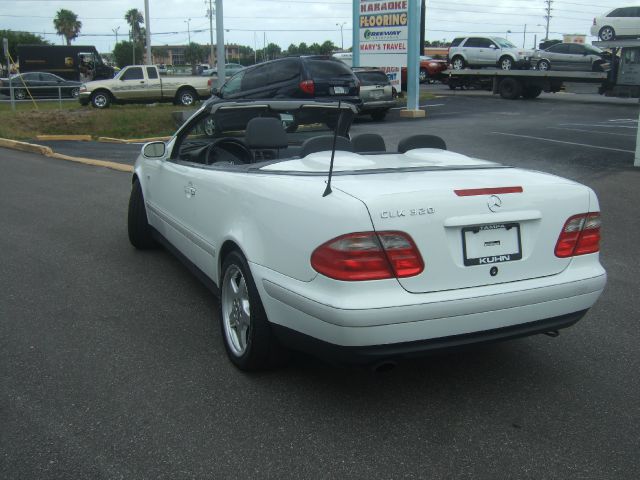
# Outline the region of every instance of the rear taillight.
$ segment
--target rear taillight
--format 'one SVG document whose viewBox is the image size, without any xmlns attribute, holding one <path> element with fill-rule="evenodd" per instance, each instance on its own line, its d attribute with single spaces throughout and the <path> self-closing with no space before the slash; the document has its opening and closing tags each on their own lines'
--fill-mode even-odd
<svg viewBox="0 0 640 480">
<path fill-rule="evenodd" d="M 208 79 L 207 83 L 208 87 L 211 87 L 212 85 L 212 79 Z"/>
<path fill-rule="evenodd" d="M 599 212 L 594 212 L 572 216 L 566 221 L 558 239 L 555 249 L 555 256 L 562 258 L 599 252 L 601 220 Z"/>
<path fill-rule="evenodd" d="M 304 80 L 299 83 L 299 87 L 303 92 L 308 94 L 310 95 L 314 95 L 315 91 L 315 85 L 313 80 Z"/>
<path fill-rule="evenodd" d="M 311 265 L 316 271 L 330 278 L 346 281 L 360 281 L 410 277 L 420 274 L 424 269 L 424 262 L 415 244 L 408 234 L 396 231 L 385 231 L 383 232 L 362 232 L 343 235 L 327 242 L 315 249 L 311 257 Z"/>
</svg>

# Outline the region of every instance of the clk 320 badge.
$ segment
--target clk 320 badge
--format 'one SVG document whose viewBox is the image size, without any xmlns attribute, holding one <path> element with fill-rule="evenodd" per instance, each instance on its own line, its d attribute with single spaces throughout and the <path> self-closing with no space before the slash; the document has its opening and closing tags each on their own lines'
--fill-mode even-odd
<svg viewBox="0 0 640 480">
<path fill-rule="evenodd" d="M 426 208 L 408 209 L 385 210 L 381 212 L 380 216 L 384 219 L 403 217 L 410 216 L 420 216 L 435 213 L 435 209 L 431 207 Z"/>
</svg>

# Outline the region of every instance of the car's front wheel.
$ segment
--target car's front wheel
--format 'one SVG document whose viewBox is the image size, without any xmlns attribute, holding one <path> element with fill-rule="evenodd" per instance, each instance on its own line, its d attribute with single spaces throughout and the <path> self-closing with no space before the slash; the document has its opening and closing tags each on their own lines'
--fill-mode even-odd
<svg viewBox="0 0 640 480">
<path fill-rule="evenodd" d="M 152 230 L 148 222 L 143 194 L 139 180 L 136 178 L 132 185 L 128 209 L 128 236 L 131 244 L 138 249 L 150 249 L 158 245 L 153 237 Z"/>
<path fill-rule="evenodd" d="M 91 103 L 93 107 L 100 109 L 108 108 L 111 103 L 111 97 L 109 93 L 104 91 L 97 91 L 92 94 L 91 99 Z"/>
<path fill-rule="evenodd" d="M 600 29 L 599 34 L 599 39 L 603 41 L 607 41 L 614 40 L 616 35 L 615 36 L 615 31 L 612 27 L 608 26 L 605 26 Z"/>
<path fill-rule="evenodd" d="M 426 69 L 422 68 L 419 71 L 419 81 L 420 83 L 424 83 L 428 81 L 428 73 Z"/>
<path fill-rule="evenodd" d="M 221 294 L 219 305 L 219 316 L 221 323 L 222 336 L 227 353 L 233 364 L 241 370 L 250 371 L 270 368 L 275 366 L 283 360 L 284 356 L 282 348 L 277 341 L 272 332 L 265 311 L 245 257 L 239 251 L 232 251 L 224 260 L 222 268 Z"/>
<path fill-rule="evenodd" d="M 176 99 L 176 104 L 184 106 L 190 106 L 194 105 L 198 98 L 196 91 L 191 88 L 184 88 L 177 92 Z"/>
<path fill-rule="evenodd" d="M 14 98 L 17 100 L 24 100 L 27 96 L 26 90 L 22 89 L 16 89 L 14 92 Z"/>
<path fill-rule="evenodd" d="M 70 97 L 73 98 L 78 98 L 79 94 L 79 88 L 75 87 L 77 88 L 72 88 L 70 91 Z"/>
<path fill-rule="evenodd" d="M 547 71 L 551 69 L 550 61 L 543 59 L 537 63 L 537 69 L 540 71 Z"/>
<path fill-rule="evenodd" d="M 499 61 L 499 65 L 500 69 L 505 70 L 512 70 L 514 66 L 514 62 L 512 58 L 507 56 L 503 56 Z"/>
<path fill-rule="evenodd" d="M 513 100 L 519 98 L 522 93 L 522 87 L 521 83 L 513 78 L 504 78 L 500 83 L 499 88 L 499 92 L 500 96 L 504 99 L 508 99 Z"/>
</svg>

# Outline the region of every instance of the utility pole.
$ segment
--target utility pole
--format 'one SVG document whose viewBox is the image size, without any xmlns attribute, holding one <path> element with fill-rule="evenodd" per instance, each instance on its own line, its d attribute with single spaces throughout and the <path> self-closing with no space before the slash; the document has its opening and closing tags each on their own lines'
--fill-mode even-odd
<svg viewBox="0 0 640 480">
<path fill-rule="evenodd" d="M 223 9 L 223 0 L 216 0 L 216 39 L 217 45 L 216 50 L 217 62 L 218 88 L 222 87 L 225 81 L 225 60 L 224 56 L 225 52 L 224 32 Z"/>
<path fill-rule="evenodd" d="M 346 23 L 347 22 L 343 22 L 339 23 L 336 23 L 336 27 L 337 25 L 340 29 L 341 39 L 341 49 L 343 52 L 344 48 L 344 43 L 343 32 L 343 28 Z"/>
<path fill-rule="evenodd" d="M 145 22 L 146 44 L 146 65 L 153 65 L 152 59 L 151 52 L 151 30 L 150 23 L 149 4 L 149 0 L 145 0 Z"/>
<path fill-rule="evenodd" d="M 207 15 L 208 15 L 210 23 L 210 68 L 215 64 L 215 58 L 213 40 L 213 21 L 214 9 L 212 5 L 212 0 L 208 0 L 209 6 Z"/>
<path fill-rule="evenodd" d="M 527 26 L 528 25 L 524 24 L 523 42 L 523 48 L 525 48 L 526 42 Z"/>
<path fill-rule="evenodd" d="M 118 40 L 118 32 L 120 28 L 120 26 L 117 27 L 112 29 L 115 35 L 115 43 L 117 46 Z"/>
<path fill-rule="evenodd" d="M 549 36 L 549 27 L 551 17 L 552 19 L 551 11 L 552 13 L 552 8 L 553 0 L 544 0 L 546 13 L 544 17 L 546 21 L 545 41 L 547 41 Z"/>
<path fill-rule="evenodd" d="M 189 18 L 186 20 L 183 21 L 187 24 L 188 32 L 188 44 L 192 43 L 191 42 L 190 37 L 190 24 L 191 18 Z"/>
<path fill-rule="evenodd" d="M 132 64 L 134 65 L 136 64 L 135 57 L 135 51 L 136 45 L 134 35 L 133 28 L 132 26 L 130 33 L 131 37 L 132 49 Z"/>
</svg>

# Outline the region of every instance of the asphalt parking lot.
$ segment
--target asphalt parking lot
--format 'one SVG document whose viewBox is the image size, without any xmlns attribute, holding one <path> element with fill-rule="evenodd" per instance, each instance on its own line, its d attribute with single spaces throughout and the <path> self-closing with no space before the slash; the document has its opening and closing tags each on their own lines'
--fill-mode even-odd
<svg viewBox="0 0 640 480">
<path fill-rule="evenodd" d="M 0 478 L 488 478 L 635 478 L 640 467 L 640 353 L 637 241 L 640 170 L 633 167 L 638 103 L 567 94 L 545 95 L 534 101 L 506 101 L 482 92 L 449 92 L 434 86 L 439 97 L 428 102 L 426 120 L 401 120 L 394 112 L 386 123 L 360 119 L 352 131 L 382 133 L 390 149 L 406 134 L 429 133 L 443 136 L 450 150 L 518 166 L 560 174 L 591 186 L 599 196 L 604 224 L 601 259 L 609 275 L 607 290 L 585 319 L 556 338 L 539 336 L 408 362 L 385 374 L 331 366 L 300 355 L 282 370 L 252 375 L 242 374 L 227 362 L 216 316 L 216 299 L 175 259 L 163 250 L 137 252 L 127 243 L 126 212 L 130 183 L 129 174 L 0 149 L 1 227 L 0 326 Z M 131 163 L 141 146 L 129 144 L 110 156 Z M 80 143 L 68 147 L 80 156 L 91 156 L 103 148 Z"/>
</svg>

